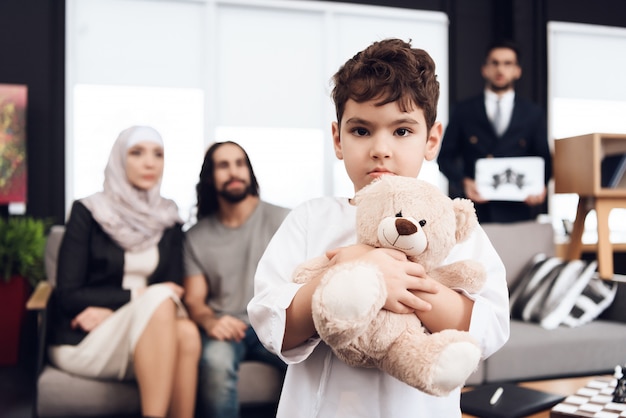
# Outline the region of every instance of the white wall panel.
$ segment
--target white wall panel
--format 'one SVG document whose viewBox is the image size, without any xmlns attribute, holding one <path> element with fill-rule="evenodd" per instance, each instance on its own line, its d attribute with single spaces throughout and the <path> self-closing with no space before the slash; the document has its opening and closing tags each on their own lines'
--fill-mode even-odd
<svg viewBox="0 0 626 418">
<path fill-rule="evenodd" d="M 203 64 L 203 53 L 205 49 L 204 20 L 204 5 L 200 3 L 140 0 L 74 0 L 69 8 L 74 19 L 68 19 L 72 54 L 75 60 L 72 67 L 74 82 L 89 84 L 137 85 L 167 87 L 203 87 L 206 68 Z"/>
<path fill-rule="evenodd" d="M 626 78 L 623 73 L 626 66 L 626 29 L 622 28 L 559 22 L 549 22 L 548 27 L 548 48 L 549 80 L 550 96 L 555 97 L 564 97 L 581 99 L 604 100 L 626 100 Z"/>
<path fill-rule="evenodd" d="M 318 127 L 322 123 L 320 112 L 324 89 L 324 73 L 323 14 L 315 11 L 289 10 L 223 5 L 218 8 L 218 32 L 217 39 L 218 49 L 215 56 L 217 67 L 218 124 L 229 126 L 278 126 L 300 128 Z"/>
</svg>

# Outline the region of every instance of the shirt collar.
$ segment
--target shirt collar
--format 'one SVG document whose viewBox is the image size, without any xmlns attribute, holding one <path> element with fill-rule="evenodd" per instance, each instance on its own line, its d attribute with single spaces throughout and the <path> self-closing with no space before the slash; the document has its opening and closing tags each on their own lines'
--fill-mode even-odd
<svg viewBox="0 0 626 418">
<path fill-rule="evenodd" d="M 513 103 L 515 96 L 515 92 L 514 90 L 510 90 L 500 96 L 498 95 L 494 92 L 490 90 L 486 89 L 484 93 L 486 101 L 496 103 L 500 97 L 500 99 L 502 104 L 507 103 Z"/>
</svg>

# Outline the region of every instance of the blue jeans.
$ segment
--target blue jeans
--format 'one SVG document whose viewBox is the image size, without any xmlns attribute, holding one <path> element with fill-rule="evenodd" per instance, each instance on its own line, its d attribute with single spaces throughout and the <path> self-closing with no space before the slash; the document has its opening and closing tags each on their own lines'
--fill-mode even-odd
<svg viewBox="0 0 626 418">
<path fill-rule="evenodd" d="M 238 418 L 240 409 L 237 390 L 239 366 L 243 360 L 253 360 L 267 363 L 285 371 L 287 366 L 282 360 L 264 348 L 252 327 L 248 327 L 244 338 L 241 342 L 227 341 L 218 341 L 207 336 L 205 332 L 201 331 L 202 341 L 202 354 L 199 366 L 197 406 L 197 416 L 204 418 Z"/>
</svg>

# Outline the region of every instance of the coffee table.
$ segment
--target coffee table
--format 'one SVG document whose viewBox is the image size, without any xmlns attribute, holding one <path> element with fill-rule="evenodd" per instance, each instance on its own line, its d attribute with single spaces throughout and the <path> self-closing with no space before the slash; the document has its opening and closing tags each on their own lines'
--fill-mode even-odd
<svg viewBox="0 0 626 418">
<path fill-rule="evenodd" d="M 568 378 L 534 381 L 522 382 L 518 384 L 521 386 L 533 389 L 568 396 L 574 394 L 580 389 L 586 386 L 589 382 L 600 379 L 611 379 L 611 375 L 604 375 L 600 376 L 591 376 Z M 576 417 L 577 415 L 551 415 L 551 410 L 546 410 L 529 416 L 526 418 L 551 418 L 572 417 Z M 473 415 L 463 414 L 462 418 L 473 418 Z M 581 417 L 593 417 L 593 415 L 579 415 Z"/>
</svg>

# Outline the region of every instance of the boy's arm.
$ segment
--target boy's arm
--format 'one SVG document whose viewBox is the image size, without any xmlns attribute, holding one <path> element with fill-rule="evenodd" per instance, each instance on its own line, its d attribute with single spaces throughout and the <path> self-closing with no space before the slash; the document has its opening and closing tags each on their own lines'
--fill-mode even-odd
<svg viewBox="0 0 626 418">
<path fill-rule="evenodd" d="M 315 334 L 316 330 L 313 322 L 312 315 L 311 301 L 314 292 L 321 279 L 322 275 L 314 278 L 299 289 L 286 311 L 286 317 L 285 332 L 282 347 L 283 351 L 291 349 L 296 347 Z"/>
</svg>

